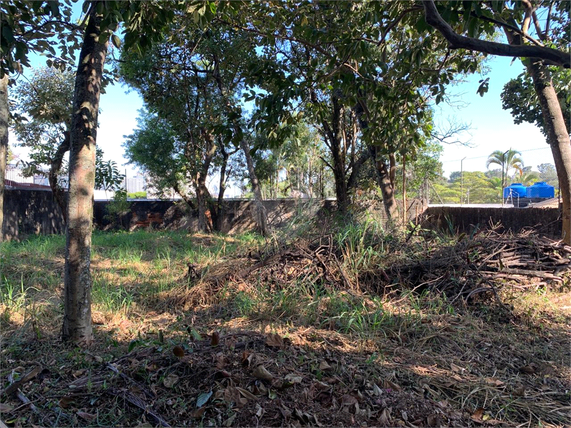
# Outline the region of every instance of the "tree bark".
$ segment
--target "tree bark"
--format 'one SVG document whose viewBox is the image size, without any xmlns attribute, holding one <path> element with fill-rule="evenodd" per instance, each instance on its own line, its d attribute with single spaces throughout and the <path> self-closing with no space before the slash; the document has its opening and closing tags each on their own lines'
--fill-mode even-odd
<svg viewBox="0 0 571 428">
<path fill-rule="evenodd" d="M 225 149 L 221 141 L 219 145 L 222 158 L 222 164 L 220 168 L 219 190 L 217 200 L 216 215 L 214 220 L 215 230 L 221 231 L 223 226 L 224 202 L 224 195 L 226 188 L 228 162 L 230 155 Z"/>
<path fill-rule="evenodd" d="M 8 150 L 8 143 L 9 133 L 8 129 L 9 115 L 8 88 L 8 75 L 6 75 L 0 79 L 0 242 L 2 242 L 4 238 L 4 206 L 5 184 L 5 179 Z"/>
<path fill-rule="evenodd" d="M 466 49 L 493 55 L 513 57 L 531 57 L 540 58 L 548 61 L 552 64 L 570 68 L 571 64 L 570 56 L 569 52 L 565 52 L 550 48 L 540 46 L 524 45 L 513 45 L 487 41 L 460 35 L 454 32 L 451 26 L 442 18 L 437 9 L 434 0 L 423 0 L 426 22 L 440 32 L 449 43 L 450 49 Z"/>
<path fill-rule="evenodd" d="M 67 201 L 65 193 L 58 183 L 58 177 L 63 161 L 65 155 L 70 148 L 70 136 L 69 131 L 65 133 L 64 139 L 60 144 L 52 160 L 48 177 L 53 196 L 61 210 L 65 223 L 67 224 L 68 217 L 67 208 Z"/>
<path fill-rule="evenodd" d="M 103 44 L 99 43 L 101 17 L 97 15 L 95 2 L 91 4 L 87 27 L 85 31 L 75 83 L 74 104 L 70 134 L 69 198 L 68 203 L 68 223 L 66 239 L 64 305 L 64 319 L 62 333 L 63 339 L 79 345 L 87 345 L 93 341 L 91 317 L 91 297 L 92 279 L 90 269 L 90 262 L 93 208 L 93 197 L 95 181 L 96 139 L 102 74 L 107 51 L 107 43 Z"/>
<path fill-rule="evenodd" d="M 394 187 L 391 182 L 390 175 L 390 171 L 385 162 L 378 154 L 378 149 L 372 146 L 368 149 L 371 151 L 371 157 L 374 163 L 377 174 L 377 179 L 383 199 L 383 203 L 389 224 L 394 224 L 399 222 L 398 207 L 394 195 Z"/>
<path fill-rule="evenodd" d="M 243 137 L 240 142 L 240 146 L 246 158 L 247 167 L 254 196 L 255 212 L 256 210 L 255 218 L 259 233 L 265 236 L 269 236 L 269 228 L 267 222 L 267 213 L 263 204 L 263 200 L 260 185 L 256 174 L 252 157 L 250 152 L 250 148 Z"/>
<path fill-rule="evenodd" d="M 562 238 L 566 244 L 571 245 L 571 141 L 569 137 L 569 132 L 567 128 L 556 92 L 554 88 L 547 68 L 539 62 L 532 59 L 529 59 L 524 61 L 529 74 L 532 77 L 534 85 L 541 107 L 544 120 L 547 139 L 552 151 L 559 181 L 562 204 Z"/>
<path fill-rule="evenodd" d="M 213 232 L 213 227 L 212 214 L 209 208 L 209 201 L 211 196 L 206 185 L 206 180 L 208 175 L 208 171 L 216 150 L 216 146 L 214 143 L 214 138 L 211 133 L 205 130 L 202 130 L 201 134 L 205 142 L 205 151 L 203 156 L 203 160 L 201 168 L 197 175 L 196 190 L 199 219 L 199 230 L 205 232 Z"/>
<path fill-rule="evenodd" d="M 402 220 L 402 224 L 406 226 L 408 218 L 407 213 L 407 205 L 406 182 L 406 158 L 403 154 L 402 159 L 402 192 L 403 203 Z"/>
</svg>

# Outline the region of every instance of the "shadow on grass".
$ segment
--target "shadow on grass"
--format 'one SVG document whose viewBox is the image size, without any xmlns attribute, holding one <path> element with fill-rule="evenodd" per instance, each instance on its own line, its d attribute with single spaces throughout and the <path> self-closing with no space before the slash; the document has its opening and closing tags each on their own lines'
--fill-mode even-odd
<svg viewBox="0 0 571 428">
<path fill-rule="evenodd" d="M 406 293 L 388 298 L 330 289 L 314 284 L 267 284 L 254 280 L 220 283 L 209 305 L 177 306 L 171 296 L 192 287 L 181 271 L 160 276 L 143 260 L 138 268 L 93 263 L 94 277 L 104 280 L 107 287 L 94 305 L 96 344 L 84 351 L 60 342 L 61 308 L 56 293 L 39 309 L 32 296 L 20 311 L 4 309 L 2 321 L 2 386 L 6 387 L 8 374 L 23 376 L 39 365 L 41 369 L 19 389 L 34 405 L 25 405 L 14 395 L 2 395 L 2 420 L 10 426 L 48 425 L 53 426 L 135 426 L 143 424 L 181 426 L 290 426 L 309 425 L 420 426 L 519 425 L 564 425 L 568 420 L 571 380 L 568 324 L 571 318 L 550 304 L 550 299 L 569 298 L 569 294 L 549 291 L 501 292 L 501 305 L 493 298 L 466 305 L 452 305 L 439 293 Z M 37 271 L 39 258 L 30 263 L 21 260 L 20 270 Z M 185 266 L 186 259 L 175 256 L 169 270 Z M 126 308 L 125 293 L 132 298 Z"/>
</svg>

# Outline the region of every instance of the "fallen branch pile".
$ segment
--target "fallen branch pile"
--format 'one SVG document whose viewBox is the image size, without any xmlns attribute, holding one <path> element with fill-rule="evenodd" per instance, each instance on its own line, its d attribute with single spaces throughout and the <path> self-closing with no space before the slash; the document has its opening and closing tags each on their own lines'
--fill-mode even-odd
<svg viewBox="0 0 571 428">
<path fill-rule="evenodd" d="M 491 231 L 471 239 L 462 236 L 454 245 L 440 248 L 428 256 L 424 255 L 420 260 L 396 264 L 385 270 L 385 277 L 390 279 L 382 285 L 384 293 L 398 286 L 422 291 L 428 289 L 444 293 L 453 300 L 460 298 L 468 300 L 476 294 L 487 292 L 495 294 L 497 286 L 507 283 L 516 288 L 525 288 L 543 286 L 552 282 L 562 285 L 569 284 L 571 280 L 571 247 L 561 242 L 527 232 L 515 235 L 498 233 Z"/>
</svg>

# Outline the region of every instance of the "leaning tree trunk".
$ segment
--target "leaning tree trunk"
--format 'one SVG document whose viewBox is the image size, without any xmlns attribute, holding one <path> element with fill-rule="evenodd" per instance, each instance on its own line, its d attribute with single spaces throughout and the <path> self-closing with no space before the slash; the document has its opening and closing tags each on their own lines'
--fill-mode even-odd
<svg viewBox="0 0 571 428">
<path fill-rule="evenodd" d="M 255 213 L 257 227 L 259 232 L 264 236 L 269 236 L 269 230 L 267 222 L 267 213 L 263 203 L 262 194 L 257 176 L 255 172 L 253 160 L 251 155 L 250 148 L 245 139 L 242 138 L 240 142 L 241 148 L 245 155 L 250 181 L 254 195 Z"/>
<path fill-rule="evenodd" d="M 552 151 L 559 181 L 562 204 L 562 238 L 566 244 L 571 245 L 571 143 L 568 130 L 564 119 L 559 101 L 548 71 L 545 66 L 538 62 L 533 60 L 526 60 L 525 64 L 528 71 L 533 80 L 536 93 L 540 102 L 545 125 L 545 130 L 547 135 L 547 139 Z"/>
<path fill-rule="evenodd" d="M 58 183 L 58 176 L 61 169 L 65 154 L 66 154 L 70 147 L 70 140 L 69 131 L 66 131 L 64 139 L 58 147 L 53 159 L 52 160 L 48 177 L 53 196 L 61 210 L 64 221 L 67 225 L 67 201 L 65 193 Z"/>
<path fill-rule="evenodd" d="M 394 224 L 399 222 L 398 207 L 394 195 L 394 187 L 391 181 L 391 172 L 390 167 L 387 167 L 386 163 L 378 154 L 377 148 L 372 146 L 368 149 L 371 151 L 371 157 L 374 164 L 377 175 L 377 179 L 381 192 L 383 200 L 383 203 L 389 224 Z"/>
<path fill-rule="evenodd" d="M 5 175 L 8 151 L 8 128 L 9 114 L 8 91 L 8 76 L 7 74 L 2 78 L 0 80 L 0 242 L 2 242 L 4 235 L 3 230 L 4 214 Z"/>
<path fill-rule="evenodd" d="M 75 83 L 74 102 L 70 139 L 68 220 L 65 262 L 64 318 L 62 336 L 64 340 L 83 345 L 89 344 L 93 339 L 91 319 L 91 295 L 92 279 L 90 271 L 90 262 L 93 209 L 93 197 L 95 182 L 96 139 L 101 82 L 108 44 L 99 43 L 101 17 L 96 14 L 96 8 L 92 4 L 87 27 L 84 36 Z"/>
</svg>

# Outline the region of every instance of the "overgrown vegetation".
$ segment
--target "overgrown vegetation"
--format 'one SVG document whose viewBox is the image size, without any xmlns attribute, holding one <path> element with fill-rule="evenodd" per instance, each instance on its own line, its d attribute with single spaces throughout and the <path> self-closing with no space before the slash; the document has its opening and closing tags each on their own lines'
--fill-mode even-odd
<svg viewBox="0 0 571 428">
<path fill-rule="evenodd" d="M 570 279 L 568 270 L 556 273 L 563 281 L 534 283 L 524 279 L 490 278 L 494 291 L 467 294 L 443 293 L 439 282 L 436 255 L 460 254 L 450 266 L 447 284 L 460 284 L 461 249 L 468 249 L 480 272 L 493 264 L 485 246 L 469 246 L 481 238 L 419 232 L 426 237 L 387 232 L 371 218 L 357 216 L 349 226 L 330 224 L 317 231 L 298 217 L 279 235 L 266 239 L 250 234 L 230 236 L 170 232 L 94 233 L 93 244 L 93 302 L 96 345 L 82 352 L 58 342 L 65 243 L 63 236 L 31 237 L 26 241 L 4 243 L 0 249 L 0 320 L 2 327 L 2 386 L 8 388 L 10 375 L 22 394 L 33 402 L 25 406 L 16 395 L 4 394 L 0 404 L 1 419 L 11 426 L 37 425 L 96 426 L 150 424 L 178 426 L 219 425 L 376 425 L 459 426 L 488 424 L 563 426 L 569 411 L 570 370 L 569 365 Z M 414 282 L 406 267 L 425 263 L 425 273 Z M 562 247 L 551 258 L 569 258 L 569 247 Z M 533 234 L 513 238 L 533 242 Z"/>
</svg>

